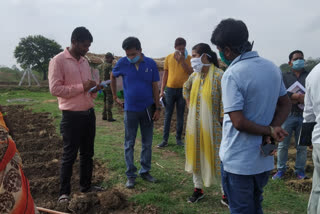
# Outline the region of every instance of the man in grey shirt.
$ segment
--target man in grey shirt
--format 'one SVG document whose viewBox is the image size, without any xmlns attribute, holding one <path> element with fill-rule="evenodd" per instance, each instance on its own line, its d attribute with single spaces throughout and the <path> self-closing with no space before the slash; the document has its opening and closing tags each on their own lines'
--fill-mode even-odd
<svg viewBox="0 0 320 214">
<path fill-rule="evenodd" d="M 306 162 L 307 156 L 307 146 L 298 146 L 298 139 L 302 124 L 303 120 L 303 115 L 304 94 L 300 93 L 295 93 L 287 92 L 290 98 L 292 103 L 292 108 L 290 113 L 287 119 L 283 125 L 283 128 L 287 131 L 289 135 L 285 138 L 283 142 L 280 142 L 278 146 L 277 173 L 273 175 L 272 179 L 280 179 L 284 176 L 286 169 L 286 164 L 288 157 L 288 150 L 293 132 L 295 133 L 295 146 L 297 151 L 296 156 L 295 168 L 295 172 L 297 179 L 305 179 L 305 172 L 304 170 Z M 289 54 L 289 61 L 288 63 L 291 67 L 290 71 L 283 74 L 283 80 L 285 85 L 287 89 L 297 81 L 305 88 L 305 81 L 308 73 L 304 68 L 304 56 L 303 52 L 299 50 L 296 50 Z"/>
</svg>

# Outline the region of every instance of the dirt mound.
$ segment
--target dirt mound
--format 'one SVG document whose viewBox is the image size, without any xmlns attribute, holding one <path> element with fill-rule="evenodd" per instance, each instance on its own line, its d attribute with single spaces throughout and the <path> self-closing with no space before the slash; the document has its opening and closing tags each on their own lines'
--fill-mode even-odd
<svg viewBox="0 0 320 214">
<path fill-rule="evenodd" d="M 288 180 L 285 182 L 288 187 L 290 187 L 290 188 L 300 192 L 311 192 L 312 186 L 312 180 L 310 179 L 306 179 L 304 180 Z"/>
<path fill-rule="evenodd" d="M 114 211 L 120 209 L 118 208 L 123 209 L 127 207 L 128 203 L 126 202 L 126 198 L 123 194 L 116 190 L 106 192 L 85 194 L 74 195 L 68 207 L 68 209 L 74 213 L 81 214 L 86 214 L 90 213 L 101 214 Z"/>
<path fill-rule="evenodd" d="M 122 211 L 130 209 L 125 195 L 121 194 L 117 189 L 109 189 L 99 193 L 84 194 L 79 192 L 79 160 L 74 163 L 73 176 L 71 182 L 73 195 L 69 204 L 58 204 L 57 199 L 59 195 L 59 178 L 60 160 L 62 153 L 62 148 L 63 144 L 60 136 L 56 133 L 56 129 L 53 124 L 53 120 L 49 113 L 34 113 L 30 110 L 26 110 L 23 105 L 16 105 L 14 106 L 7 106 L 3 108 L 7 113 L 13 127 L 14 139 L 23 161 L 23 169 L 30 183 L 31 193 L 37 206 L 67 212 L 73 211 L 73 213 L 113 213 L 116 211 Z M 93 183 L 99 184 L 106 180 L 107 169 L 99 161 L 94 160 L 94 166 Z"/>
</svg>

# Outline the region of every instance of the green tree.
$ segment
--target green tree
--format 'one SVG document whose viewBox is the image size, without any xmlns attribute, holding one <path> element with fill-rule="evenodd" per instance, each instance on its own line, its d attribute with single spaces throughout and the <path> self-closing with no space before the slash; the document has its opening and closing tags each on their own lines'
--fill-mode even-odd
<svg viewBox="0 0 320 214">
<path fill-rule="evenodd" d="M 320 64 L 320 58 L 316 58 L 316 59 L 309 57 L 311 58 L 308 58 L 305 62 L 305 68 L 307 71 L 311 71 L 319 62 Z"/>
<path fill-rule="evenodd" d="M 286 72 L 290 71 L 290 65 L 289 67 L 288 63 L 284 63 L 280 65 L 280 68 L 282 72 Z"/>
<path fill-rule="evenodd" d="M 14 55 L 20 65 L 23 69 L 30 68 L 43 74 L 43 80 L 47 80 L 47 74 L 49 62 L 51 58 L 57 54 L 62 51 L 61 47 L 58 43 L 43 36 L 39 35 L 31 36 L 31 35 L 25 38 L 22 38 L 17 47 L 15 48 Z"/>
</svg>

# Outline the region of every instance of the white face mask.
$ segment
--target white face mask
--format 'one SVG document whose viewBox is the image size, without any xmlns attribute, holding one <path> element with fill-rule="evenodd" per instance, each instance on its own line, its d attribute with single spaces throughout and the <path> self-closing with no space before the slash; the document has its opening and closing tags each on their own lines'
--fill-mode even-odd
<svg viewBox="0 0 320 214">
<path fill-rule="evenodd" d="M 212 64 L 203 64 L 201 60 L 201 59 L 204 54 L 203 54 L 198 58 L 192 58 L 191 61 L 191 65 L 194 71 L 195 72 L 196 72 L 200 73 L 204 65 L 205 66 L 209 66 Z M 208 55 L 207 55 L 207 56 L 211 57 Z"/>
</svg>

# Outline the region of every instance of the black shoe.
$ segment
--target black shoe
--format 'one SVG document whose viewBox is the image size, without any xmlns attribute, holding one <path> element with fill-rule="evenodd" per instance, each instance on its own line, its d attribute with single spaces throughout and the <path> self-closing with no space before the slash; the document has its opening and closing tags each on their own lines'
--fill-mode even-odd
<svg viewBox="0 0 320 214">
<path fill-rule="evenodd" d="M 197 189 L 195 188 L 193 193 L 191 197 L 188 199 L 188 203 L 195 203 L 197 202 L 204 197 L 204 194 L 202 189 Z"/>
<path fill-rule="evenodd" d="M 220 201 L 222 205 L 223 205 L 229 208 L 229 203 L 227 197 L 224 195 L 223 194 L 221 201 Z"/>
<path fill-rule="evenodd" d="M 184 144 L 181 140 L 177 140 L 176 143 L 178 146 L 184 146 Z"/>
<path fill-rule="evenodd" d="M 156 182 L 156 179 L 154 178 L 147 172 L 147 173 L 140 174 L 140 175 L 142 178 L 143 179 L 149 182 L 154 183 Z"/>
<path fill-rule="evenodd" d="M 112 122 L 116 121 L 116 120 L 112 118 L 113 119 L 109 119 L 106 121 L 110 122 Z"/>
<path fill-rule="evenodd" d="M 134 188 L 135 184 L 135 178 L 128 178 L 127 182 L 126 183 L 126 188 L 130 189 Z"/>
<path fill-rule="evenodd" d="M 80 191 L 83 193 L 94 192 L 99 192 L 104 190 L 102 187 L 98 186 L 91 186 L 91 187 Z"/>
<path fill-rule="evenodd" d="M 161 141 L 163 142 L 159 144 L 158 143 L 157 148 L 163 148 L 169 145 L 168 144 L 166 141 Z"/>
<path fill-rule="evenodd" d="M 102 120 L 107 120 L 107 117 L 104 117 L 103 115 Z"/>
</svg>

